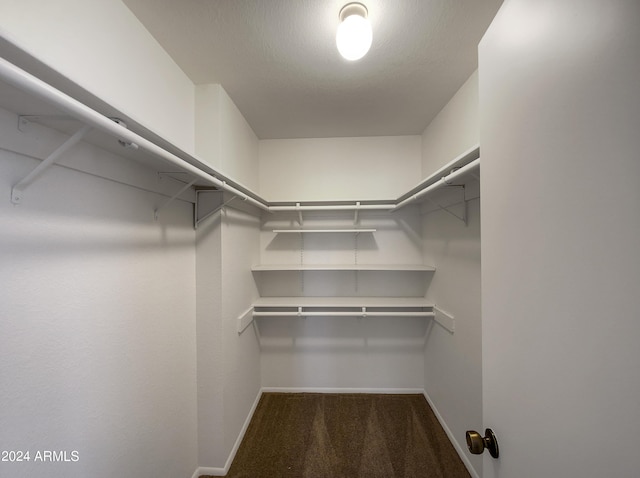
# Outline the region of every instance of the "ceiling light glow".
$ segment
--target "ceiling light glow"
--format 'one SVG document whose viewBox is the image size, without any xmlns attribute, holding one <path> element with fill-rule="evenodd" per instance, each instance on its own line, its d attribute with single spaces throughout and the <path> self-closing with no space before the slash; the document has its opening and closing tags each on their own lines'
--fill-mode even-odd
<svg viewBox="0 0 640 478">
<path fill-rule="evenodd" d="M 363 57 L 369 50 L 372 43 L 372 32 L 371 25 L 367 18 L 368 12 L 366 6 L 360 3 L 354 2 L 346 5 L 342 8 L 339 15 L 341 22 L 337 29 L 336 42 L 338 50 L 343 57 L 350 61 L 354 61 Z"/>
</svg>

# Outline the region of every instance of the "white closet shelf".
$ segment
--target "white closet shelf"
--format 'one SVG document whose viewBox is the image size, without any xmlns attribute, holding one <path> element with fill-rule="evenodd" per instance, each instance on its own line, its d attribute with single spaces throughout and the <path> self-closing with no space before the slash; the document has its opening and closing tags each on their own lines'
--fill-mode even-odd
<svg viewBox="0 0 640 478">
<path fill-rule="evenodd" d="M 273 229 L 273 233 L 371 233 L 376 232 L 376 229 L 360 229 L 354 228 L 356 229 Z"/>
<path fill-rule="evenodd" d="M 228 192 L 261 210 L 270 212 L 285 211 L 296 211 L 301 215 L 303 211 L 314 210 L 321 211 L 354 210 L 354 223 L 357 223 L 359 211 L 369 209 L 393 212 L 439 188 L 451 184 L 455 180 L 479 167 L 480 161 L 479 144 L 473 147 L 430 175 L 409 191 L 396 199 L 369 201 L 363 204 L 357 200 L 354 204 L 298 203 L 286 205 L 270 203 L 245 186 L 209 166 L 207 162 L 182 149 L 128 118 L 120 111 L 96 97 L 91 97 L 91 103 L 98 105 L 103 114 L 66 94 L 0 57 L 0 106 L 16 113 L 21 117 L 20 124 L 31 121 L 42 121 L 52 117 L 71 119 L 91 128 L 86 140 L 121 156 L 137 160 L 159 173 L 166 170 L 167 166 L 178 168 L 184 175 L 185 184 L 201 187 L 213 187 Z M 282 233 L 338 232 L 376 232 L 370 229 L 316 230 L 275 230 Z M 26 177 L 14 186 L 13 202 L 20 202 L 23 191 L 31 178 Z M 121 124 L 112 120 L 112 116 L 125 117 L 133 129 L 128 129 Z M 83 127 L 74 127 L 72 122 L 70 132 L 77 133 Z M 39 111 L 38 115 L 25 114 L 32 109 Z M 47 164 L 55 164 L 55 153 Z M 65 85 L 70 88 L 75 86 L 69 82 Z M 33 173 L 41 174 L 41 170 Z"/>
<path fill-rule="evenodd" d="M 242 333 L 257 317 L 355 317 L 361 318 L 372 317 L 409 317 L 436 318 L 435 304 L 427 303 L 424 298 L 380 297 L 263 297 L 256 300 L 253 305 L 238 317 L 238 333 Z"/>
<path fill-rule="evenodd" d="M 275 264 L 273 265 L 257 265 L 252 267 L 252 271 L 257 272 L 303 271 L 377 271 L 382 272 L 387 271 L 410 272 L 431 272 L 436 271 L 434 267 L 425 265 L 407 264 L 397 265 L 399 264 Z"/>
<path fill-rule="evenodd" d="M 371 317 L 419 317 L 432 319 L 453 334 L 455 327 L 455 320 L 453 316 L 441 310 L 434 304 L 428 302 L 423 298 L 387 297 L 263 297 L 256 300 L 253 305 L 238 317 L 238 333 L 242 333 L 257 317 L 358 317 L 362 318 Z"/>
<path fill-rule="evenodd" d="M 379 308 L 398 309 L 433 308 L 434 304 L 427 302 L 424 298 L 410 297 L 334 297 L 262 297 L 253 302 L 253 309 L 293 308 L 297 307 L 310 308 L 321 308 L 325 309 L 336 308 Z"/>
<path fill-rule="evenodd" d="M 475 145 L 459 155 L 448 163 L 441 167 L 425 178 L 413 188 L 401 196 L 396 201 L 396 207 L 411 198 L 421 194 L 424 190 L 440 182 L 445 178 L 451 175 L 464 167 L 471 165 L 475 161 L 480 159 L 480 145 Z M 443 184 L 449 184 L 445 180 Z M 475 165 L 479 166 L 479 162 Z"/>
</svg>

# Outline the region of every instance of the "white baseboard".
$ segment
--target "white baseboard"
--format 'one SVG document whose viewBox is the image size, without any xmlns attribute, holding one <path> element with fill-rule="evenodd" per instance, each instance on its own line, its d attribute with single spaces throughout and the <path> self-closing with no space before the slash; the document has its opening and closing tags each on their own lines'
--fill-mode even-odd
<svg viewBox="0 0 640 478">
<path fill-rule="evenodd" d="M 466 448 L 461 446 L 456 437 L 452 432 L 437 409 L 427 393 L 423 389 L 424 396 L 446 434 L 472 477 L 473 478 L 479 478 L 479 476 L 469 459 L 465 451 Z"/>
<path fill-rule="evenodd" d="M 380 394 L 424 394 L 424 389 L 400 388 L 329 388 L 307 387 L 263 387 L 261 392 L 266 393 L 272 392 L 273 393 L 357 393 Z"/>
<path fill-rule="evenodd" d="M 219 476 L 225 476 L 228 470 L 226 472 L 224 468 L 203 467 L 199 467 L 192 476 L 192 478 L 198 478 L 202 475 Z"/>
<path fill-rule="evenodd" d="M 199 467 L 192 476 L 192 478 L 197 478 L 201 475 L 222 476 L 226 476 L 229 470 L 246 432 L 263 392 L 261 388 L 258 393 L 241 429 L 232 449 L 230 452 L 225 464 L 224 468 L 214 467 Z"/>
<path fill-rule="evenodd" d="M 233 447 L 225 464 L 223 477 L 228 472 L 242 441 L 256 409 L 263 392 L 262 389 L 260 389 L 244 423 Z"/>
</svg>

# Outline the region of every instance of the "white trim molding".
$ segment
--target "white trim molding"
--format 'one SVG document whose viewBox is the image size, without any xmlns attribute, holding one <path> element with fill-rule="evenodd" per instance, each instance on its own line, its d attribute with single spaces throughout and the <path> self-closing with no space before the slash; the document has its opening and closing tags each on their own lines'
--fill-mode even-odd
<svg viewBox="0 0 640 478">
<path fill-rule="evenodd" d="M 426 391 L 423 390 L 424 396 L 435 415 L 448 437 L 454 448 L 460 457 L 472 478 L 480 478 L 477 472 L 468 457 L 465 451 L 465 447 L 461 446 L 456 437 L 448 426 L 430 398 Z"/>
<path fill-rule="evenodd" d="M 224 468 L 216 467 L 198 467 L 191 478 L 198 478 L 202 475 L 221 476 L 226 476 L 229 470 L 246 432 L 256 409 L 263 392 L 264 390 L 260 389 L 243 425 L 225 463 Z"/>
<path fill-rule="evenodd" d="M 219 476 L 225 476 L 227 472 L 226 472 L 224 468 L 202 467 L 198 467 L 194 473 L 191 478 L 198 478 L 202 475 Z"/>
<path fill-rule="evenodd" d="M 424 394 L 424 389 L 412 388 L 328 388 L 306 387 L 262 387 L 262 393 L 347 393 L 385 394 Z"/>
</svg>

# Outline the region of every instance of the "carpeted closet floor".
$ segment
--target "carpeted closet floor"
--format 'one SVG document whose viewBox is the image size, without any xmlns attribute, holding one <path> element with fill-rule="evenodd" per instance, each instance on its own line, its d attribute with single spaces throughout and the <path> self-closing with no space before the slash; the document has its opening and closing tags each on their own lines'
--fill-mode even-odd
<svg viewBox="0 0 640 478">
<path fill-rule="evenodd" d="M 227 476 L 233 478 L 278 478 L 282 477 L 319 478 L 398 478 L 402 477 L 441 478 L 470 478 L 469 474 L 423 396 L 413 395 L 282 393 L 264 393 L 261 398 L 238 452 Z"/>
</svg>

